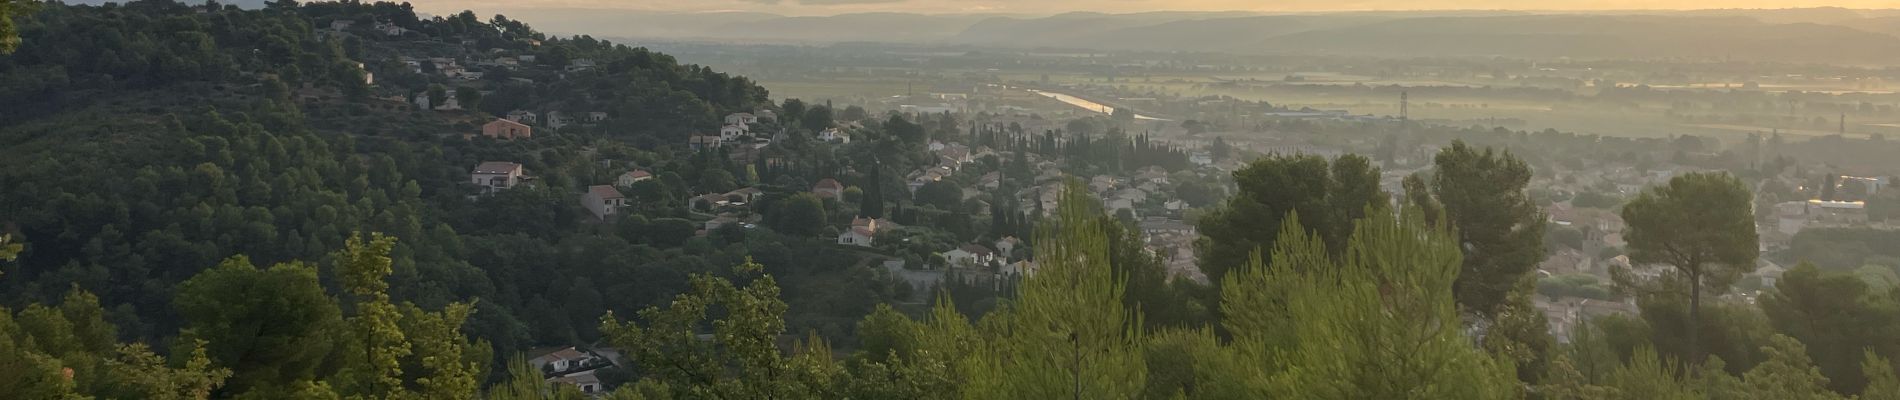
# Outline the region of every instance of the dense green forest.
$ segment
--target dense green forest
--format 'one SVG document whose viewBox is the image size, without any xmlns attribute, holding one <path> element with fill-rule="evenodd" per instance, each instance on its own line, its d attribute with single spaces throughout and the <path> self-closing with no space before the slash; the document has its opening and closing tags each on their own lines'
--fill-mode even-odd
<svg viewBox="0 0 1900 400">
<path fill-rule="evenodd" d="M 0 398 L 343 398 L 512 399 L 581 398 L 572 386 L 552 391 L 520 355 L 534 347 L 571 345 L 619 348 L 631 365 L 602 375 L 615 399 L 770 398 L 1419 399 L 1900 398 L 1892 359 L 1900 355 L 1900 292 L 1832 269 L 1798 266 L 1755 302 L 1716 301 L 1757 258 L 1746 183 L 1725 173 L 1688 174 L 1644 192 L 1624 205 L 1632 260 L 1665 267 L 1654 280 L 1619 273 L 1616 296 L 1635 297 L 1640 315 L 1593 320 L 1557 344 L 1532 300 L 1547 227 L 1525 184 L 1540 163 L 1567 162 L 1493 150 L 1524 137 L 1510 131 L 1447 147 L 1433 158 L 1433 174 L 1409 177 L 1401 194 L 1383 192 L 1374 160 L 1364 157 L 1271 156 L 1215 180 L 1186 179 L 1173 190 L 1196 191 L 1206 285 L 1172 279 L 1125 219 L 1109 216 L 1078 182 L 1039 181 L 1028 159 L 1064 159 L 1075 170 L 1113 172 L 1187 165 L 1182 149 L 1088 121 L 1049 133 L 962 125 L 954 115 L 882 116 L 790 100 L 773 105 L 752 82 L 635 47 L 585 37 L 555 38 L 500 15 L 483 21 L 471 12 L 424 19 L 401 3 L 279 1 L 261 10 L 151 0 L 98 6 L 0 1 L 0 39 L 18 32 L 0 63 L 0 322 Z M 1034 260 L 1037 272 L 1009 282 L 912 287 L 873 265 L 886 260 L 919 261 L 942 249 L 1008 237 L 1024 239 L 1013 261 Z M 687 150 L 686 135 L 719 126 L 721 115 L 762 110 L 781 116 L 758 129 L 786 132 L 761 154 Z M 478 124 L 519 109 L 607 115 L 604 121 L 538 130 L 533 140 L 502 141 L 473 135 Z M 904 173 L 935 165 L 931 140 L 982 144 L 1002 152 L 910 192 Z M 759 227 L 731 223 L 710 230 L 689 197 L 760 188 Z M 629 187 L 627 213 L 600 222 L 576 204 L 577 193 L 639 167 L 657 175 Z M 468 181 L 468 167 L 496 159 L 522 163 L 535 183 L 487 195 Z M 834 245 L 835 229 L 863 215 L 915 226 L 861 249 Z M 525 68 L 490 68 L 482 77 L 449 77 L 408 60 L 538 59 Z M 1614 156 L 1652 143 L 1555 134 L 1539 136 Z M 1057 209 L 1024 210 L 1013 195 L 1034 185 L 1063 187 Z M 854 143 L 835 147 L 812 139 L 835 121 L 855 122 Z M 845 182 L 843 199 L 820 199 L 805 191 L 824 177 Z M 989 172 L 1005 177 L 989 195 L 960 196 Z M 1420 137 L 1464 137 L 1459 129 L 1433 128 Z M 465 109 L 422 107 L 451 97 Z"/>
</svg>

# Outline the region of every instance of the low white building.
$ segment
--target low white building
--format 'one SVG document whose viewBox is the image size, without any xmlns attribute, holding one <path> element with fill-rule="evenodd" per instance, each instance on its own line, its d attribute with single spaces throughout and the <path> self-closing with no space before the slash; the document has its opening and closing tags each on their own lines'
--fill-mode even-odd
<svg viewBox="0 0 1900 400">
<path fill-rule="evenodd" d="M 610 185 L 594 185 L 589 187 L 587 192 L 582 195 L 581 201 L 583 206 L 601 220 L 607 220 L 612 216 L 616 215 L 618 209 L 627 205 L 627 201 L 619 191 Z"/>
<path fill-rule="evenodd" d="M 521 164 L 510 162 L 491 161 L 482 163 L 471 170 L 470 175 L 471 182 L 482 188 L 482 193 L 491 193 L 495 191 L 511 188 L 523 182 L 525 170 Z"/>
</svg>

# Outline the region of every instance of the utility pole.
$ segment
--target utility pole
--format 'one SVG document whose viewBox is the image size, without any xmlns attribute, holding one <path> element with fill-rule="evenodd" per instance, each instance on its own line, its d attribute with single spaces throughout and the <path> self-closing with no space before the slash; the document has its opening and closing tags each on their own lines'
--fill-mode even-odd
<svg viewBox="0 0 1900 400">
<path fill-rule="evenodd" d="M 1401 128 L 1400 136 L 1409 136 L 1409 94 L 1406 90 L 1401 92 L 1399 107 L 1399 116 Z"/>
</svg>

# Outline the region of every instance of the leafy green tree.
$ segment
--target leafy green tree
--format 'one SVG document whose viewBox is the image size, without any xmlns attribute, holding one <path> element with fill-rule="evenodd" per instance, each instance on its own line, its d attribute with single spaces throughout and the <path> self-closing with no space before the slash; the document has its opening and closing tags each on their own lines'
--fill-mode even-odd
<svg viewBox="0 0 1900 400">
<path fill-rule="evenodd" d="M 1900 400 L 1900 374 L 1896 374 L 1892 362 L 1888 359 L 1880 356 L 1871 351 L 1864 353 L 1864 358 L 1862 366 L 1863 376 L 1868 383 L 1860 393 L 1859 400 Z"/>
<path fill-rule="evenodd" d="M 813 236 L 821 234 L 827 229 L 829 219 L 822 200 L 810 193 L 800 193 L 775 203 L 772 212 L 766 216 L 768 221 L 774 230 L 790 235 L 801 236 Z"/>
<path fill-rule="evenodd" d="M 1866 384 L 1861 366 L 1864 358 L 1861 353 L 1869 351 L 1879 354 L 1894 354 L 1900 351 L 1900 343 L 1895 343 L 1890 339 L 1900 332 L 1900 302 L 1896 302 L 1890 292 L 1871 289 L 1863 279 L 1852 274 L 1823 272 L 1812 264 L 1803 264 L 1784 273 L 1772 289 L 1759 298 L 1758 304 L 1776 331 L 1804 343 L 1808 354 L 1823 374 L 1829 378 L 1830 388 L 1839 393 L 1859 393 Z"/>
<path fill-rule="evenodd" d="M 885 194 L 881 179 L 883 165 L 874 157 L 866 173 L 866 184 L 864 184 L 864 195 L 860 205 L 860 216 L 868 218 L 884 218 Z"/>
<path fill-rule="evenodd" d="M 1689 383 L 1682 380 L 1677 373 L 1678 365 L 1673 362 L 1664 360 L 1653 348 L 1641 347 L 1636 350 L 1627 364 L 1618 368 L 1608 376 L 1607 386 L 1615 390 L 1621 399 L 1696 400 L 1701 398 L 1694 387 Z"/>
<path fill-rule="evenodd" d="M 1532 301 L 1535 291 L 1535 275 L 1523 276 L 1516 289 L 1509 293 L 1493 316 L 1493 321 L 1482 341 L 1482 347 L 1494 354 L 1504 357 L 1515 363 L 1518 377 L 1524 383 L 1535 385 L 1547 373 L 1546 368 L 1555 340 L 1550 334 L 1547 317 Z"/>
<path fill-rule="evenodd" d="M 833 114 L 831 108 L 823 105 L 811 106 L 800 119 L 801 127 L 814 132 L 821 131 L 832 127 L 833 123 Z"/>
<path fill-rule="evenodd" d="M 439 84 L 431 84 L 425 93 L 430 102 L 429 103 L 431 107 L 437 107 L 448 101 L 450 94 L 447 87 Z M 428 63 L 424 64 L 433 65 Z"/>
<path fill-rule="evenodd" d="M 967 375 L 965 394 L 977 398 L 1043 399 L 1054 398 L 1129 399 L 1140 393 L 1146 371 L 1139 348 L 1142 338 L 1139 314 L 1125 311 L 1121 305 L 1125 285 L 1105 264 L 1109 257 L 1109 243 L 1101 210 L 1080 182 L 1071 180 L 1064 187 L 1055 224 L 1042 226 L 1035 239 L 1038 270 L 1021 282 L 1013 307 L 985 319 L 1001 326 L 960 372 Z"/>
<path fill-rule="evenodd" d="M 18 255 L 23 249 L 22 243 L 13 243 L 11 235 L 5 234 L 0 234 L 0 261 L 12 261 L 16 259 Z"/>
<path fill-rule="evenodd" d="M 702 192 L 711 193 L 724 193 L 739 188 L 735 178 L 730 171 L 718 168 L 712 168 L 701 172 L 698 187 Z"/>
<path fill-rule="evenodd" d="M 638 313 L 643 323 L 623 322 L 610 313 L 603 317 L 601 330 L 607 342 L 628 351 L 632 361 L 642 366 L 648 380 L 671 389 L 676 398 L 820 398 L 832 388 L 828 383 L 838 372 L 827 351 L 810 351 L 788 358 L 780 354 L 776 340 L 786 327 L 782 317 L 787 306 L 779 297 L 779 287 L 770 275 L 757 275 L 764 267 L 749 261 L 733 269 L 736 274 L 752 278 L 744 287 L 706 273 L 692 277 L 692 291 L 680 294 L 666 308 L 650 307 Z M 710 312 L 716 309 L 724 310 L 723 315 L 715 318 Z M 711 332 L 702 333 L 705 326 L 711 326 Z"/>
<path fill-rule="evenodd" d="M 473 309 L 469 304 L 451 303 L 441 312 L 426 312 L 411 304 L 395 305 L 390 300 L 388 278 L 392 271 L 390 253 L 396 246 L 395 238 L 376 234 L 351 236 L 333 257 L 338 261 L 337 274 L 346 294 L 354 300 L 352 316 L 348 317 L 341 371 L 332 381 L 338 382 L 336 392 L 351 397 L 378 398 L 465 399 L 477 393 L 475 376 L 479 375 L 478 363 L 468 361 L 468 343 L 459 330 Z"/>
<path fill-rule="evenodd" d="M 1627 222 L 1626 235 L 1632 262 L 1638 265 L 1661 264 L 1672 266 L 1678 279 L 1665 279 L 1664 282 L 1680 282 L 1669 287 L 1649 290 L 1686 291 L 1689 302 L 1687 320 L 1687 352 L 1690 360 L 1701 360 L 1700 343 L 1701 300 L 1705 289 L 1719 293 L 1726 290 L 1741 274 L 1754 269 L 1758 248 L 1751 203 L 1753 197 L 1743 183 L 1726 173 L 1690 173 L 1672 179 L 1668 185 L 1647 190 L 1624 206 L 1621 217 Z M 1626 277 L 1618 282 L 1628 285 L 1641 285 Z"/>
<path fill-rule="evenodd" d="M 180 285 L 173 304 L 187 321 L 184 335 L 205 342 L 206 351 L 215 365 L 237 372 L 222 390 L 227 393 L 243 393 L 257 386 L 317 379 L 317 370 L 333 349 L 335 336 L 341 327 L 340 310 L 319 285 L 316 267 L 299 263 L 278 264 L 268 269 L 257 269 L 246 257 L 236 256 L 202 272 Z"/>
<path fill-rule="evenodd" d="M 1357 222 L 1342 259 L 1335 260 L 1319 235 L 1306 233 L 1297 217 L 1288 219 L 1282 227 L 1282 236 L 1273 249 L 1273 265 L 1263 265 L 1256 256 L 1253 264 L 1224 279 L 1222 294 L 1227 326 L 1242 357 L 1267 375 L 1264 396 L 1336 399 L 1381 398 L 1515 398 L 1518 384 L 1510 359 L 1496 359 L 1465 341 L 1452 289 L 1462 261 L 1457 241 L 1447 227 L 1429 228 L 1415 207 L 1401 214 L 1377 213 Z"/>
<path fill-rule="evenodd" d="M 1194 329 L 1168 329 L 1149 335 L 1143 350 L 1144 361 L 1149 372 L 1140 399 L 1232 399 L 1248 397 L 1248 377 L 1240 372 L 1248 370 L 1240 365 L 1234 351 L 1222 345 L 1210 328 Z"/>
<path fill-rule="evenodd" d="M 458 105 L 464 109 L 471 110 L 478 109 L 482 96 L 481 91 L 475 87 L 467 86 L 458 86 L 455 91 L 454 95 Z"/>
<path fill-rule="evenodd" d="M 1329 164 L 1325 158 L 1314 155 L 1271 156 L 1257 160 L 1233 174 L 1240 191 L 1221 206 L 1210 210 L 1200 218 L 1198 227 L 1203 237 L 1196 244 L 1202 271 L 1212 282 L 1221 282 L 1228 271 L 1246 262 L 1251 253 L 1273 247 L 1289 214 L 1297 213 L 1303 230 L 1317 235 L 1328 248 L 1343 251 L 1353 220 L 1367 215 L 1368 210 L 1383 207 L 1387 200 L 1379 189 L 1379 172 L 1366 158 L 1354 155 L 1342 156 Z"/>
<path fill-rule="evenodd" d="M 1534 269 L 1544 258 L 1545 217 L 1525 191 L 1533 172 L 1525 162 L 1508 152 L 1497 152 L 1489 148 L 1480 151 L 1460 141 L 1454 141 L 1451 146 L 1442 150 L 1435 158 L 1436 168 L 1432 177 L 1430 194 L 1436 202 L 1414 201 L 1415 203 L 1440 205 L 1457 233 L 1465 256 L 1463 269 L 1455 285 L 1460 305 L 1480 315 L 1489 316 L 1497 312 L 1506 297 L 1524 274 Z"/>
<path fill-rule="evenodd" d="M 962 189 L 953 182 L 940 180 L 927 183 L 918 189 L 914 195 L 915 200 L 918 204 L 931 205 L 941 210 L 956 212 L 962 202 L 963 194 Z"/>
<path fill-rule="evenodd" d="M 338 266 L 337 274 L 346 294 L 354 300 L 353 309 L 355 314 L 347 319 L 349 345 L 346 349 L 349 361 L 339 390 L 344 393 L 382 397 L 402 391 L 403 379 L 401 360 L 413 353 L 399 323 L 401 316 L 400 311 L 390 300 L 386 278 L 391 272 L 389 253 L 395 245 L 395 238 L 378 235 L 366 239 L 353 235 L 336 255 Z"/>
<path fill-rule="evenodd" d="M 1826 388 L 1828 381 L 1811 362 L 1802 343 L 1793 338 L 1777 334 L 1771 339 L 1772 344 L 1762 350 L 1768 354 L 1768 359 L 1749 371 L 1744 376 L 1744 381 L 1750 395 L 1756 398 L 1775 399 L 1810 399 L 1814 400 L 1841 399 L 1839 395 L 1829 392 Z"/>
<path fill-rule="evenodd" d="M 1547 400 L 1603 400 L 1615 398 L 1617 392 L 1611 388 L 1594 384 L 1587 379 L 1574 365 L 1570 358 L 1562 353 L 1558 353 L 1551 361 L 1546 375 L 1540 380 L 1541 384 L 1535 387 L 1535 391 L 1540 398 Z"/>
<path fill-rule="evenodd" d="M 0 2 L 0 55 L 11 54 L 21 43 L 13 17 L 18 14 L 22 14 L 32 11 L 33 3 L 26 0 L 5 0 Z"/>
</svg>

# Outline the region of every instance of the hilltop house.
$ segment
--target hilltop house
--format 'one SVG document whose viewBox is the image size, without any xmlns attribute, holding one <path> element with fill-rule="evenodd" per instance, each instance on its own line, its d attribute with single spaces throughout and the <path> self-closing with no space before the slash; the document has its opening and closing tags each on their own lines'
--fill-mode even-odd
<svg viewBox="0 0 1900 400">
<path fill-rule="evenodd" d="M 582 205 L 595 215 L 598 219 L 607 220 L 610 216 L 615 215 L 618 208 L 626 206 L 627 202 L 623 195 L 611 185 L 594 185 L 589 187 L 587 192 L 582 195 L 581 199 Z"/>
<path fill-rule="evenodd" d="M 483 193 L 491 193 L 497 190 L 507 189 L 519 184 L 524 180 L 524 169 L 521 164 L 510 162 L 491 161 L 481 163 L 470 172 L 471 182 L 481 187 Z"/>
<path fill-rule="evenodd" d="M 638 182 L 652 179 L 652 174 L 646 170 L 642 169 L 636 169 L 622 174 L 616 178 L 615 185 L 621 187 L 629 187 Z"/>
<path fill-rule="evenodd" d="M 814 184 L 811 190 L 813 194 L 822 199 L 841 199 L 843 191 L 843 185 L 836 180 L 831 178 L 825 178 Z"/>
<path fill-rule="evenodd" d="M 867 247 L 871 247 L 876 234 L 883 230 L 896 229 L 897 225 L 879 219 L 858 217 L 854 219 L 850 227 L 839 234 L 837 244 Z"/>
<path fill-rule="evenodd" d="M 497 119 L 482 126 L 481 130 L 483 135 L 491 138 L 512 140 L 517 138 L 522 139 L 527 139 L 532 137 L 532 128 L 522 123 L 507 119 Z"/>
</svg>

